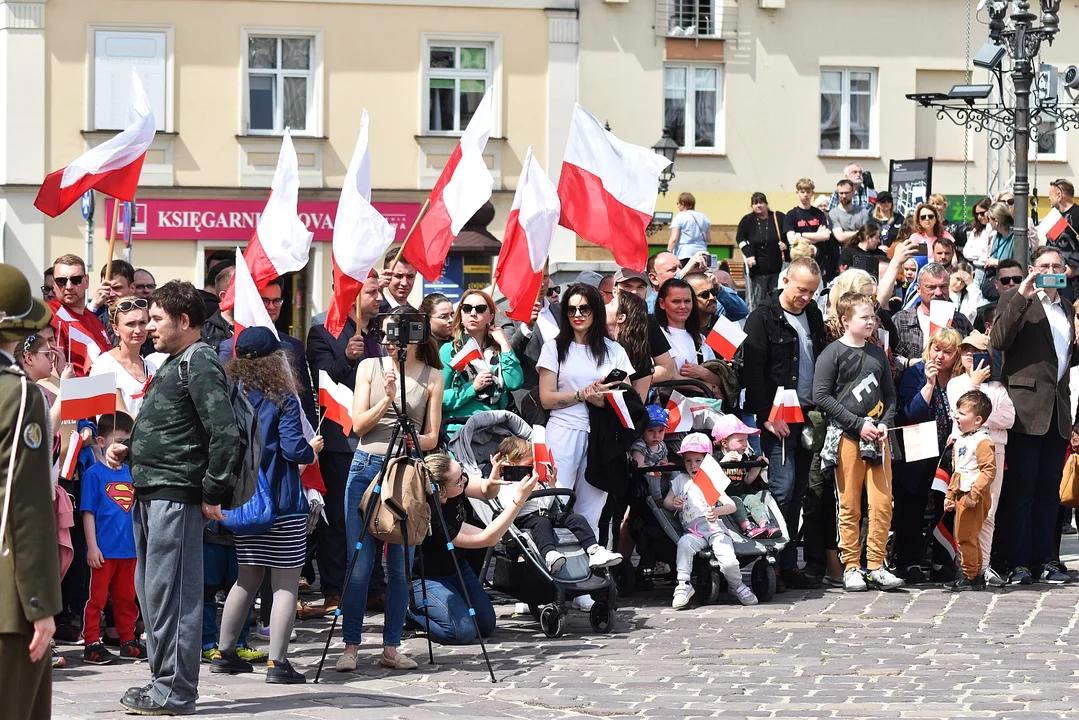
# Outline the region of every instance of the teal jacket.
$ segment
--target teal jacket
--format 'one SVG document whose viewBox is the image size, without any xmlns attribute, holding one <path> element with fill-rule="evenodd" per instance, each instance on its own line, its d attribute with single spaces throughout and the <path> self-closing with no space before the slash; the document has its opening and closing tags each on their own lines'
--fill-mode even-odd
<svg viewBox="0 0 1079 720">
<path fill-rule="evenodd" d="M 445 343 L 440 350 L 440 355 L 443 365 L 442 373 L 445 387 L 443 398 L 443 417 L 468 417 L 477 413 L 489 410 L 505 410 L 510 402 L 510 392 L 522 388 L 524 381 L 524 377 L 520 362 L 512 350 L 499 355 L 504 386 L 498 403 L 493 405 L 485 403 L 478 399 L 472 383 L 461 373 L 456 372 L 449 364 L 455 353 L 452 341 Z"/>
</svg>

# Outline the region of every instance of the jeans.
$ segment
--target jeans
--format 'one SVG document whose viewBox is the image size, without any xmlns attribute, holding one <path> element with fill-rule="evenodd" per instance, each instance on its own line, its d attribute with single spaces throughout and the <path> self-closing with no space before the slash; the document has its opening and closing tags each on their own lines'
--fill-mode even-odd
<svg viewBox="0 0 1079 720">
<path fill-rule="evenodd" d="M 769 459 L 769 490 L 783 514 L 787 529 L 789 541 L 779 557 L 780 570 L 784 571 L 797 569 L 797 543 L 802 502 L 807 488 L 812 453 L 803 447 L 800 440 L 803 423 L 789 424 L 790 433 L 785 442 L 766 430 L 760 430 L 762 453 Z"/>
<path fill-rule="evenodd" d="M 228 591 L 236 581 L 238 572 L 237 558 L 234 546 L 212 543 L 204 540 L 202 548 L 204 570 L 203 585 L 202 650 L 212 649 L 217 642 L 219 634 L 216 595 L 220 590 Z M 244 623 L 241 629 L 237 646 L 246 646 L 249 632 L 249 623 Z"/>
<path fill-rule="evenodd" d="M 341 603 L 343 636 L 345 644 L 360 644 L 368 594 L 368 586 L 376 560 L 381 564 L 381 558 L 376 558 L 376 541 L 366 533 L 356 557 L 355 564 Z M 401 643 L 405 615 L 408 605 L 409 588 L 405 571 L 405 548 L 387 543 L 386 590 L 383 637 L 384 646 L 398 647 Z M 347 544 L 350 559 L 359 540 L 363 524 L 359 511 L 363 495 L 382 469 L 384 458 L 357 449 L 352 462 L 344 495 L 345 525 Z M 408 547 L 408 559 L 411 564 L 414 548 Z"/>
<path fill-rule="evenodd" d="M 426 578 L 426 590 L 429 603 L 430 632 L 433 640 L 443 645 L 467 645 L 477 638 L 476 629 L 477 624 L 483 638 L 489 637 L 494 630 L 496 619 L 494 608 L 479 579 L 467 564 L 461 563 L 461 571 L 468 596 L 475 611 L 475 624 L 469 614 L 469 606 L 465 599 L 460 582 L 456 576 Z M 409 608 L 409 615 L 419 626 L 426 627 L 426 620 L 421 608 Z M 413 589 L 418 599 L 421 595 L 421 580 L 413 580 Z"/>
</svg>

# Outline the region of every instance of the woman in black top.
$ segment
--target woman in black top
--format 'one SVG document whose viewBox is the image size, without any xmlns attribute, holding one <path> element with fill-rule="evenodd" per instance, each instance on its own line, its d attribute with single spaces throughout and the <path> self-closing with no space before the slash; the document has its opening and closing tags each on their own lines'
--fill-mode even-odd
<svg viewBox="0 0 1079 720">
<path fill-rule="evenodd" d="M 880 226 L 880 245 L 886 247 L 896 240 L 905 218 L 894 210 L 894 200 L 891 192 L 885 191 L 878 194 L 876 203 L 873 208 L 870 220 L 877 222 Z"/>
</svg>

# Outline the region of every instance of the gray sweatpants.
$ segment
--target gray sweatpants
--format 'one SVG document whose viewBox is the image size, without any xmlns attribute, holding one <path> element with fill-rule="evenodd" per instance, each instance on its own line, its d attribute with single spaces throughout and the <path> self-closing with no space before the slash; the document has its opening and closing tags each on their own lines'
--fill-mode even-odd
<svg viewBox="0 0 1079 720">
<path fill-rule="evenodd" d="M 135 582 L 146 630 L 148 659 L 153 685 L 149 693 L 155 702 L 170 709 L 189 710 L 195 706 L 201 657 L 201 624 L 203 605 L 203 570 L 202 537 L 204 521 L 200 506 L 164 500 L 138 499 L 132 511 L 137 560 Z"/>
<path fill-rule="evenodd" d="M 682 535 L 678 542 L 676 556 L 677 578 L 678 582 L 688 582 L 691 576 L 694 555 L 710 546 L 720 566 L 721 571 L 732 589 L 743 584 L 740 565 L 735 554 L 732 539 L 721 530 L 706 538 L 694 533 L 687 532 Z"/>
</svg>

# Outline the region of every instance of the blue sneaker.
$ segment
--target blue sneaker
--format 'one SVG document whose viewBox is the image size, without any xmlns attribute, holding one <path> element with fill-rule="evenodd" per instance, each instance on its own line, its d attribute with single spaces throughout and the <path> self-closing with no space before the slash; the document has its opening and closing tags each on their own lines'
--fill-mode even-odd
<svg viewBox="0 0 1079 720">
<path fill-rule="evenodd" d="M 1012 570 L 1009 579 L 1009 584 L 1014 585 L 1031 585 L 1034 581 L 1033 577 L 1028 568 L 1022 566 L 1018 566 Z"/>
</svg>

